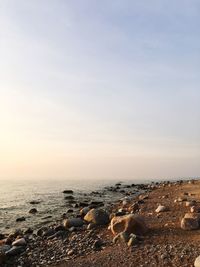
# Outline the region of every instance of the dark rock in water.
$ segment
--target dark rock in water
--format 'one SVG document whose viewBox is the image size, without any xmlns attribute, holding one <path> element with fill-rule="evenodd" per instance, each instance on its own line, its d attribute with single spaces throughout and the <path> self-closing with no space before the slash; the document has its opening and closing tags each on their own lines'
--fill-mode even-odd
<svg viewBox="0 0 200 267">
<path fill-rule="evenodd" d="M 43 217 L 42 220 L 44 220 L 52 218 L 52 216 L 50 214 L 49 216 Z"/>
<path fill-rule="evenodd" d="M 47 238 L 48 240 L 60 237 L 64 237 L 66 235 L 66 231 L 59 230 L 61 231 L 58 231 L 52 235 L 51 235 Z"/>
<path fill-rule="evenodd" d="M 5 239 L 5 235 L 0 233 L 0 240 Z"/>
<path fill-rule="evenodd" d="M 21 222 L 26 220 L 26 218 L 24 217 L 20 217 L 16 219 L 16 222 Z"/>
<path fill-rule="evenodd" d="M 38 212 L 36 208 L 33 208 L 29 210 L 29 213 L 34 214 Z"/>
<path fill-rule="evenodd" d="M 80 206 L 76 203 L 73 203 L 71 206 L 74 208 L 78 208 Z"/>
<path fill-rule="evenodd" d="M 71 206 L 75 205 L 78 205 L 76 200 L 68 200 L 68 204 L 73 205 Z"/>
<path fill-rule="evenodd" d="M 65 200 L 73 200 L 75 198 L 73 196 L 69 195 L 70 196 L 65 196 Z"/>
<path fill-rule="evenodd" d="M 125 190 L 123 189 L 118 192 L 122 193 L 125 193 Z"/>
<path fill-rule="evenodd" d="M 79 227 L 83 226 L 84 222 L 81 218 L 73 218 L 69 219 L 66 219 L 64 222 L 64 227 L 66 228 L 75 227 Z"/>
<path fill-rule="evenodd" d="M 73 194 L 74 193 L 73 190 L 64 190 L 63 193 L 66 194 Z"/>
<path fill-rule="evenodd" d="M 25 249 L 25 247 L 19 246 L 13 246 L 10 250 L 6 251 L 5 254 L 7 256 L 15 256 L 21 254 Z"/>
<path fill-rule="evenodd" d="M 24 231 L 25 236 L 27 234 L 32 234 L 33 233 L 33 229 L 29 228 L 28 229 Z"/>
<path fill-rule="evenodd" d="M 115 186 L 121 186 L 121 183 L 116 183 Z"/>
<path fill-rule="evenodd" d="M 104 210 L 102 209 L 92 209 L 84 216 L 84 220 L 88 222 L 89 223 L 93 223 L 99 225 L 104 225 L 108 224 L 110 220 L 109 217 L 108 213 Z"/>
<path fill-rule="evenodd" d="M 36 234 L 39 236 L 43 236 L 43 234 L 50 228 L 46 227 L 40 227 L 42 228 L 38 229 Z"/>
<path fill-rule="evenodd" d="M 35 205 L 40 204 L 42 202 L 40 201 L 34 201 L 36 200 L 32 201 L 31 200 L 30 204 Z"/>
<path fill-rule="evenodd" d="M 90 205 L 103 206 L 105 204 L 101 201 L 92 201 L 91 200 Z"/>
<path fill-rule="evenodd" d="M 73 209 L 69 209 L 68 208 L 67 213 L 73 213 L 75 211 Z"/>
<path fill-rule="evenodd" d="M 53 229 L 57 232 L 60 231 L 64 231 L 65 229 L 66 228 L 62 225 L 58 225 Z"/>
<path fill-rule="evenodd" d="M 90 205 L 88 203 L 84 202 L 80 202 L 79 205 L 79 207 L 88 207 Z"/>
<path fill-rule="evenodd" d="M 55 234 L 55 230 L 51 228 L 48 229 L 48 230 L 44 232 L 42 236 L 47 237 L 51 236 Z"/>
</svg>

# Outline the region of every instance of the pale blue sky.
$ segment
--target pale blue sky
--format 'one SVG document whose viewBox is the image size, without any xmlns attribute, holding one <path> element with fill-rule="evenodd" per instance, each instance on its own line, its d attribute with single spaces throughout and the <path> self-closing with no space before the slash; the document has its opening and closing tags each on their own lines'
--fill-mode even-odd
<svg viewBox="0 0 200 267">
<path fill-rule="evenodd" d="M 200 77 L 199 73 L 200 67 L 200 2 L 195 0 L 155 1 L 110 1 L 24 0 L 0 0 L 0 121 L 1 125 L 0 138 L 0 177 L 13 178 L 51 177 L 62 178 L 160 178 L 186 176 L 200 176 Z"/>
</svg>

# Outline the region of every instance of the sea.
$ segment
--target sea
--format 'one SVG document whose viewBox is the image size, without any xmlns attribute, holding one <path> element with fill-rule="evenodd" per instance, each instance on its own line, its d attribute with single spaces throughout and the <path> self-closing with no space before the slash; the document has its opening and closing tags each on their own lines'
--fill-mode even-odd
<svg viewBox="0 0 200 267">
<path fill-rule="evenodd" d="M 58 180 L 43 180 L 33 179 L 31 180 L 22 180 L 24 181 L 16 180 L 0 180 L 0 233 L 9 233 L 16 229 L 26 229 L 29 227 L 36 229 L 49 223 L 50 224 L 62 218 L 62 216 L 70 206 L 64 197 L 63 191 L 69 189 L 74 191 L 73 197 L 79 202 L 87 200 L 99 200 L 99 196 L 91 193 L 95 191 L 102 193 L 100 200 L 109 203 L 121 198 L 120 194 L 114 194 L 104 190 L 105 187 L 113 186 L 118 182 L 122 182 L 122 184 L 141 183 L 140 179 L 123 179 L 122 181 L 110 179 L 102 180 L 89 179 L 73 180 L 68 179 Z M 30 214 L 29 211 L 31 208 L 35 208 L 39 211 L 35 214 Z M 22 222 L 15 222 L 18 217 L 25 217 L 26 220 Z M 36 205 L 30 204 L 31 201 L 37 201 L 40 203 Z M 142 182 L 150 182 L 150 179 L 144 179 Z"/>
</svg>

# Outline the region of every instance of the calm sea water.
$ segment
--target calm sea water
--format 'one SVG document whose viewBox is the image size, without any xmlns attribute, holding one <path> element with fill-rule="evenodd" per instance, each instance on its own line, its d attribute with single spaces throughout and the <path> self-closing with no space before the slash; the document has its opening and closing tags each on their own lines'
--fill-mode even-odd
<svg viewBox="0 0 200 267">
<path fill-rule="evenodd" d="M 63 190 L 68 189 L 73 189 L 75 199 L 79 201 L 91 200 L 91 191 L 99 190 L 101 191 L 106 186 L 114 185 L 118 181 L 110 180 L 86 180 L 84 179 L 80 181 L 76 180 L 59 180 L 51 181 L 53 180 L 39 181 L 0 181 L 0 232 L 8 233 L 17 228 L 25 229 L 29 227 L 37 228 L 46 223 L 54 221 L 57 219 L 61 219 L 63 213 L 66 213 L 68 207 L 70 207 L 68 203 L 64 198 Z M 119 199 L 121 195 L 109 193 L 108 191 L 104 192 L 102 200 L 112 203 L 115 199 Z M 34 207 L 38 209 L 38 213 L 34 215 L 29 214 L 29 210 Z M 122 183 L 141 183 L 141 180 L 126 180 Z M 18 223 L 17 224 L 16 219 L 23 216 L 26 218 L 26 221 Z M 37 205 L 31 205 L 30 202 L 34 200 L 42 201 Z M 93 195 L 92 200 L 99 200 L 98 197 Z M 143 182 L 149 182 L 149 180 L 143 180 Z"/>
<path fill-rule="evenodd" d="M 13 181 L 0 181 L 0 232 L 7 233 L 11 232 L 12 229 L 19 228 L 26 229 L 24 228 L 31 227 L 36 228 L 49 220 L 53 221 L 60 218 L 66 211 L 69 206 L 64 198 L 63 190 L 68 189 L 74 190 L 74 197 L 80 201 L 86 200 L 92 190 L 102 190 L 106 186 L 113 185 L 116 181 L 92 180 L 83 180 L 80 181 L 76 180 L 71 181 L 69 180 L 57 181 L 59 180 L 51 181 Z M 38 213 L 34 215 L 29 214 L 29 210 L 33 207 L 37 209 Z M 26 217 L 26 221 L 18 223 L 16 221 L 17 218 L 22 216 Z M 37 205 L 31 205 L 30 202 L 34 200 L 42 201 Z M 103 197 L 108 200 L 110 196 L 108 195 Z M 47 218 L 48 216 L 52 216 L 52 218 Z"/>
</svg>

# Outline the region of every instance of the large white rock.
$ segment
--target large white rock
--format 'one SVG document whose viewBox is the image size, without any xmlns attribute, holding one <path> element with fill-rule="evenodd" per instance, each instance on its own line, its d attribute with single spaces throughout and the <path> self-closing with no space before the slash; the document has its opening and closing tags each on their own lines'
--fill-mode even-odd
<svg viewBox="0 0 200 267">
<path fill-rule="evenodd" d="M 195 267 L 200 267 L 200 256 L 199 256 L 195 259 L 194 266 Z"/>
</svg>

